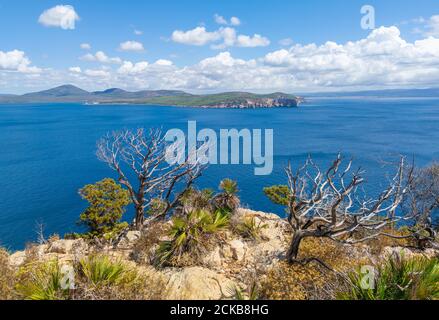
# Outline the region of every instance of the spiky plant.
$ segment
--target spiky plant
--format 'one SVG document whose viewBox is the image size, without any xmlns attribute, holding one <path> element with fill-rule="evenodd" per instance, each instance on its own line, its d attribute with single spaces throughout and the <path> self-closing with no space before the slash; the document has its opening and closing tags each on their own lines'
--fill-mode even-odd
<svg viewBox="0 0 439 320">
<path fill-rule="evenodd" d="M 252 282 L 247 291 L 248 292 L 244 292 L 240 287 L 236 286 L 232 287 L 230 291 L 232 297 L 233 296 L 234 301 L 235 300 L 243 301 L 245 300 L 254 301 L 259 299 L 259 289 L 258 285 L 256 281 Z"/>
<path fill-rule="evenodd" d="M 359 271 L 349 274 L 350 291 L 338 294 L 338 298 L 348 300 L 435 300 L 439 299 L 439 258 L 430 259 L 417 257 L 415 258 L 407 259 L 398 255 L 394 255 L 382 265 L 377 267 L 373 279 L 373 285 L 368 288 L 364 287 L 364 275 Z"/>
<path fill-rule="evenodd" d="M 268 228 L 268 224 L 263 224 L 262 221 L 256 222 L 256 218 L 254 217 L 245 217 L 236 225 L 235 230 L 238 234 L 247 239 L 255 240 L 256 241 L 261 239 L 262 237 L 261 233 L 263 229 Z"/>
<path fill-rule="evenodd" d="M 181 256 L 185 253 L 191 253 L 195 256 L 199 254 L 202 251 L 206 244 L 206 239 L 208 235 L 211 235 L 223 229 L 228 225 L 230 218 L 228 212 L 218 210 L 213 214 L 205 210 L 196 210 L 180 217 L 172 217 L 172 226 L 169 234 L 171 240 L 161 242 L 157 251 L 156 264 L 160 266 L 165 264 L 174 258 L 178 261 Z"/>
<path fill-rule="evenodd" d="M 189 188 L 183 195 L 180 199 L 179 205 L 176 209 L 176 214 L 186 214 L 192 211 L 197 210 L 202 210 L 211 211 L 213 210 L 212 205 L 212 200 L 214 192 L 210 189 L 199 190 L 195 188 Z"/>
<path fill-rule="evenodd" d="M 238 196 L 239 189 L 236 181 L 229 179 L 225 179 L 220 182 L 219 189 L 222 191 L 214 197 L 213 201 L 216 208 L 226 210 L 232 212 L 239 208 L 240 204 L 240 200 Z"/>
<path fill-rule="evenodd" d="M 23 299 L 30 300 L 64 300 L 69 298 L 69 283 L 67 282 L 59 264 L 57 260 L 46 262 L 36 262 L 28 264 L 21 268 L 18 273 L 18 284 L 15 286 L 18 293 Z"/>
<path fill-rule="evenodd" d="M 80 260 L 79 264 L 79 268 L 80 274 L 84 276 L 89 283 L 96 287 L 99 286 L 105 286 L 114 285 L 126 280 L 130 278 L 130 271 L 125 264 L 120 261 L 112 261 L 108 256 L 98 255 L 94 255 L 81 260 Z"/>
</svg>

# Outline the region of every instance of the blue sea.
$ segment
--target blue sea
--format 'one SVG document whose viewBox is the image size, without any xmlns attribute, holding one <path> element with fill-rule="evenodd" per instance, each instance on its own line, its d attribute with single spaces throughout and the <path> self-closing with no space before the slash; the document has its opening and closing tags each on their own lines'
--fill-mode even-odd
<svg viewBox="0 0 439 320">
<path fill-rule="evenodd" d="M 198 183 L 200 187 L 216 187 L 221 179 L 228 177 L 238 180 L 243 204 L 252 209 L 283 214 L 283 208 L 272 205 L 264 196 L 262 190 L 264 186 L 285 183 L 283 168 L 290 160 L 294 166 L 301 164 L 311 154 L 320 165 L 328 165 L 339 151 L 346 157 L 354 159 L 354 164 L 367 170 L 366 177 L 371 192 L 386 184 L 386 172 L 392 172 L 385 162 L 398 160 L 398 154 L 404 154 L 415 158 L 416 164 L 422 166 L 439 159 L 439 99 L 318 98 L 309 100 L 300 109 L 276 109 L 232 110 L 119 105 L 107 106 L 88 106 L 76 104 L 6 105 L 0 107 L 0 245 L 12 250 L 24 248 L 25 243 L 36 240 L 36 224 L 44 224 L 46 236 L 54 233 L 61 234 L 81 230 L 76 224 L 79 215 L 87 204 L 78 196 L 78 189 L 85 185 L 109 177 L 117 178 L 112 170 L 96 159 L 96 141 L 107 132 L 120 129 L 146 127 L 179 128 L 186 131 L 188 120 L 197 121 L 198 128 L 226 129 L 274 129 L 275 169 L 270 176 L 254 176 L 254 166 L 232 165 L 210 166 Z M 130 220 L 131 209 L 126 216 Z"/>
</svg>

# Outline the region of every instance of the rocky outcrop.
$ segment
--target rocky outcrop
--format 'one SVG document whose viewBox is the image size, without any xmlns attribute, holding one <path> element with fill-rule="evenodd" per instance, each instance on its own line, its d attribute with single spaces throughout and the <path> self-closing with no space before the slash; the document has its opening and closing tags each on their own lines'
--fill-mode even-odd
<svg viewBox="0 0 439 320">
<path fill-rule="evenodd" d="M 140 262 L 133 257 L 134 248 L 143 234 L 138 231 L 127 231 L 114 246 L 102 247 L 97 247 L 81 239 L 77 240 L 54 240 L 42 245 L 35 246 L 25 251 L 15 253 L 9 256 L 9 263 L 13 268 L 17 268 L 24 264 L 29 258 L 46 260 L 57 259 L 62 263 L 70 264 L 75 261 L 93 253 L 104 253 L 112 257 L 123 260 L 138 269 L 163 280 L 162 295 L 164 299 L 181 299 L 185 300 L 198 299 L 206 300 L 213 299 L 227 299 L 232 297 L 236 288 L 245 289 L 249 285 L 252 278 L 256 273 L 263 274 L 285 257 L 291 235 L 291 229 L 288 222 L 276 215 L 244 209 L 239 209 L 234 218 L 238 221 L 249 218 L 254 219 L 256 224 L 262 226 L 259 239 L 245 239 L 233 232 L 228 231 L 221 235 L 221 240 L 207 252 L 199 263 L 195 266 L 180 268 L 171 268 L 157 269 L 150 265 L 145 265 L 145 261 Z M 379 256 L 372 254 L 369 246 L 364 245 L 342 247 L 343 252 L 354 261 L 360 261 L 364 259 L 373 263 L 379 263 L 390 256 L 396 254 L 408 257 L 420 256 L 433 257 L 439 255 L 437 250 L 428 250 L 420 252 L 404 248 L 392 247 L 385 247 Z"/>
<path fill-rule="evenodd" d="M 164 294 L 165 299 L 174 300 L 215 300 L 231 298 L 235 289 L 238 285 L 223 275 L 206 268 L 198 267 L 189 267 L 191 268 L 177 269 L 170 269 L 164 272 L 168 279 Z"/>
</svg>

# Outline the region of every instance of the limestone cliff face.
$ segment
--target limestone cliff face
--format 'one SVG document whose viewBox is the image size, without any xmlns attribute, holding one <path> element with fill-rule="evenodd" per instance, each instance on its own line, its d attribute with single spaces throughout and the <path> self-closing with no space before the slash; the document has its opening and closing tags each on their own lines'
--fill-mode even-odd
<svg viewBox="0 0 439 320">
<path fill-rule="evenodd" d="M 287 108 L 294 108 L 298 107 L 303 100 L 299 98 L 294 98 L 281 97 L 277 98 L 262 98 L 246 99 L 234 101 L 229 101 L 221 103 L 204 106 L 201 107 L 208 108 L 230 108 L 234 109 L 261 108 L 278 108 L 282 107 Z"/>
</svg>

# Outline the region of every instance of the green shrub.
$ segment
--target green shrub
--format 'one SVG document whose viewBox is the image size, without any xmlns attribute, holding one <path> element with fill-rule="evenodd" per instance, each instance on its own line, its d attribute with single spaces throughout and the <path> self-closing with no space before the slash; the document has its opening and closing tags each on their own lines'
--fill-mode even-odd
<svg viewBox="0 0 439 320">
<path fill-rule="evenodd" d="M 375 275 L 373 279 L 374 284 L 372 288 L 366 289 L 362 285 L 364 275 L 360 270 L 349 274 L 350 291 L 339 293 L 337 298 L 348 300 L 424 300 L 439 299 L 439 259 L 415 258 L 407 259 L 398 255 L 390 257 L 383 265 L 378 266 L 375 270 Z"/>
<path fill-rule="evenodd" d="M 121 186 L 112 179 L 107 178 L 92 185 L 88 185 L 81 189 L 79 193 L 83 199 L 88 201 L 90 205 L 80 216 L 80 223 L 86 225 L 89 230 L 85 237 L 103 237 L 109 239 L 114 237 L 121 231 L 129 225 L 126 223 L 121 223 L 120 221 L 125 211 L 125 207 L 131 203 L 129 192 L 121 187 Z"/>
<path fill-rule="evenodd" d="M 169 233 L 171 240 L 161 242 L 157 251 L 155 265 L 163 265 L 170 262 L 173 258 L 177 263 L 185 253 L 190 253 L 196 259 L 206 246 L 209 241 L 208 237 L 227 227 L 230 219 L 228 212 L 218 210 L 213 214 L 204 210 L 197 210 L 181 217 L 172 217 L 172 226 Z"/>
</svg>

